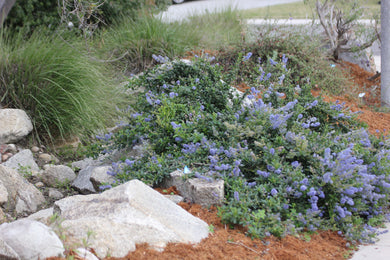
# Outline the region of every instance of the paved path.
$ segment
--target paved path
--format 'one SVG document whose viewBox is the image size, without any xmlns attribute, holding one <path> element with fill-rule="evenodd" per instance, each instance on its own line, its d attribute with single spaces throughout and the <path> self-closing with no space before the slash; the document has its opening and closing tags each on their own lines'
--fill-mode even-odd
<svg viewBox="0 0 390 260">
<path fill-rule="evenodd" d="M 297 2 L 301 2 L 304 0 L 196 0 L 184 2 L 183 4 L 173 5 L 168 8 L 168 10 L 162 13 L 162 18 L 167 21 L 171 22 L 181 20 L 192 15 L 202 14 L 208 11 L 211 12 L 222 10 L 230 6 L 239 9 L 249 9 L 263 7 L 273 5 L 290 3 Z"/>
<path fill-rule="evenodd" d="M 379 235 L 379 241 L 374 244 L 368 245 L 363 245 L 359 246 L 359 250 L 355 253 L 351 259 L 352 260 L 389 260 L 390 258 L 390 232 L 387 232 L 387 233 Z M 390 223 L 386 223 L 386 229 L 390 231 Z"/>
</svg>

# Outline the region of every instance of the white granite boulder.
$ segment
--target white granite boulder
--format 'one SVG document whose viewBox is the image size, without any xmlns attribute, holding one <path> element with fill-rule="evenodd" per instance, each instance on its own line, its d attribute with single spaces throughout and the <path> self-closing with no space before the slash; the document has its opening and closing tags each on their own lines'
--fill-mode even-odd
<svg viewBox="0 0 390 260">
<path fill-rule="evenodd" d="M 33 260 L 44 259 L 49 257 L 62 256 L 65 250 L 61 241 L 52 229 L 39 222 L 28 219 L 21 219 L 10 223 L 3 223 L 0 227 L 0 240 L 4 241 L 22 260 Z"/>
<path fill-rule="evenodd" d="M 135 245 L 139 243 L 147 243 L 152 247 L 162 249 L 168 242 L 196 244 L 208 236 L 208 224 L 195 217 L 153 189 L 138 180 L 134 180 L 98 194 L 72 196 L 55 202 L 54 211 L 63 220 L 61 225 L 66 232 L 70 243 L 76 244 L 91 235 L 88 239 L 90 247 L 96 251 L 98 257 L 102 258 L 108 255 L 115 257 L 123 257 L 135 249 Z"/>
<path fill-rule="evenodd" d="M 22 139 L 26 136 L 32 131 L 33 127 L 30 119 L 27 114 L 23 110 L 17 109 L 0 109 L 0 144 L 5 143 L 9 143 L 16 142 Z"/>
</svg>

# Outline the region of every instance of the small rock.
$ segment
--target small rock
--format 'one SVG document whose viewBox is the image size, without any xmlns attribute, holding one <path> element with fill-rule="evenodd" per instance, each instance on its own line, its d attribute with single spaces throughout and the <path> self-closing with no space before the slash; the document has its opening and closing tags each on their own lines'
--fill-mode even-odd
<svg viewBox="0 0 390 260">
<path fill-rule="evenodd" d="M 91 176 L 93 171 L 96 167 L 97 166 L 88 166 L 80 171 L 77 176 L 75 180 L 72 183 L 72 188 L 76 189 L 78 191 L 83 194 L 95 193 L 96 191 L 90 179 Z"/>
<path fill-rule="evenodd" d="M 35 182 L 35 187 L 39 188 L 43 188 L 45 186 L 43 182 L 37 182 L 36 184 Z"/>
<path fill-rule="evenodd" d="M 61 192 L 56 189 L 52 188 L 49 188 L 48 196 L 51 198 L 55 199 L 56 200 L 62 199 L 64 196 Z"/>
<path fill-rule="evenodd" d="M 91 181 L 95 189 L 95 190 L 99 190 L 99 187 L 103 184 L 111 184 L 115 182 L 115 178 L 107 173 L 109 170 L 113 170 L 111 166 L 97 166 L 97 167 L 93 169 L 90 177 L 90 181 Z"/>
<path fill-rule="evenodd" d="M 13 156 L 13 154 L 11 153 L 4 153 L 6 154 L 2 154 L 1 157 L 2 162 L 4 162 L 8 160 L 9 158 Z"/>
<path fill-rule="evenodd" d="M 54 186 L 60 184 L 72 182 L 76 178 L 76 174 L 74 172 L 70 167 L 62 165 L 55 165 L 53 166 L 47 167 L 43 172 L 41 176 L 42 181 L 47 185 L 50 186 Z"/>
<path fill-rule="evenodd" d="M 5 153 L 8 146 L 7 144 L 1 144 L 0 147 L 0 154 Z"/>
<path fill-rule="evenodd" d="M 83 259 L 84 260 L 99 260 L 96 256 L 89 251 L 84 248 L 77 248 L 75 251 L 77 255 Z"/>
<path fill-rule="evenodd" d="M 15 144 L 8 144 L 6 151 L 7 151 L 14 154 L 17 153 L 17 148 Z"/>
<path fill-rule="evenodd" d="M 33 148 L 32 146 L 30 150 L 34 153 L 38 153 L 40 150 L 40 148 L 36 146 L 33 146 Z"/>
<path fill-rule="evenodd" d="M 39 154 L 38 158 L 39 160 L 45 162 L 43 163 L 47 163 L 51 161 L 52 160 L 52 156 L 51 155 L 46 153 L 41 153 L 43 154 Z"/>
<path fill-rule="evenodd" d="M 6 161 L 3 165 L 14 169 L 19 171 L 20 173 L 24 171 L 31 171 L 29 170 L 39 171 L 39 168 L 34 159 L 32 152 L 28 149 L 24 149 L 14 155 Z"/>
</svg>

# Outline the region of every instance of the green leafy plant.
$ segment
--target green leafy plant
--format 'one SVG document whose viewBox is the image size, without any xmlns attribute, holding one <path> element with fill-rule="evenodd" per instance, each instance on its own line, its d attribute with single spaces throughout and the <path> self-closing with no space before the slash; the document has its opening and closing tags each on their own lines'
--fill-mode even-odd
<svg viewBox="0 0 390 260">
<path fill-rule="evenodd" d="M 319 97 L 313 97 L 310 90 L 314 87 L 311 80 L 299 80 L 300 73 L 294 63 L 293 54 L 284 54 L 276 50 L 261 60 L 251 52 L 240 54 L 232 63 L 233 72 L 224 69 L 209 56 L 195 58 L 190 65 L 180 61 L 168 62 L 163 56 L 155 56 L 156 60 L 166 63 L 132 79 L 129 85 L 133 89 L 140 85 L 145 90 L 139 94 L 137 103 L 128 108 L 129 113 L 128 120 L 118 132 L 99 137 L 106 152 L 115 149 L 148 143 L 150 147 L 140 157 L 131 157 L 113 164 L 113 170 L 107 173 L 117 178 L 117 184 L 137 178 L 151 185 L 159 184 L 169 172 L 188 166 L 191 170 L 185 177 L 194 177 L 209 181 L 220 178 L 225 181 L 225 202 L 219 209 L 219 215 L 224 223 L 245 226 L 252 237 L 282 236 L 324 229 L 337 230 L 349 240 L 370 241 L 377 235 L 375 227 L 387 218 L 390 187 L 390 150 L 386 140 L 369 135 L 364 126 L 342 103 L 326 103 Z M 240 94 L 230 85 L 242 70 L 241 79 L 253 85 L 244 93 Z"/>
</svg>

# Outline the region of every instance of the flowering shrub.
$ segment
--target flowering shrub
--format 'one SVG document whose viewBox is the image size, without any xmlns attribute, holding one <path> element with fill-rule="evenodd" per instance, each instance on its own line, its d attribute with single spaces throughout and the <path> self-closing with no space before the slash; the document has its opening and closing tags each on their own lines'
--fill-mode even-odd
<svg viewBox="0 0 390 260">
<path fill-rule="evenodd" d="M 192 65 L 177 61 L 158 67 L 131 81 L 129 87 L 144 86 L 145 92 L 139 96 L 137 104 L 130 108 L 129 123 L 117 133 L 103 137 L 113 146 L 128 147 L 147 141 L 153 147 L 139 158 L 128 158 L 122 162 L 113 165 L 114 170 L 110 174 L 117 177 L 119 183 L 137 177 L 149 184 L 157 184 L 171 171 L 188 166 L 192 171 L 186 175 L 207 180 L 221 179 L 225 181 L 225 204 L 219 208 L 219 214 L 224 222 L 246 226 L 249 234 L 254 237 L 262 237 L 270 235 L 281 236 L 320 229 L 336 229 L 352 240 L 369 241 L 375 234 L 375 226 L 383 221 L 388 208 L 390 151 L 384 140 L 372 137 L 341 103 L 330 104 L 312 96 L 310 81 L 301 86 L 292 83 L 287 54 L 280 57 L 257 61 L 252 76 L 257 78 L 257 86 L 253 86 L 244 96 L 236 95 L 229 84 L 233 77 L 222 73 L 219 64 L 211 65 L 209 59 L 195 59 Z M 252 54 L 240 55 L 238 65 L 252 60 Z"/>
</svg>

